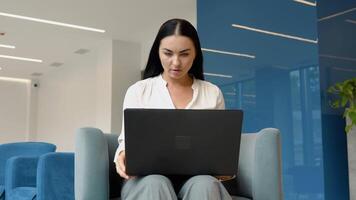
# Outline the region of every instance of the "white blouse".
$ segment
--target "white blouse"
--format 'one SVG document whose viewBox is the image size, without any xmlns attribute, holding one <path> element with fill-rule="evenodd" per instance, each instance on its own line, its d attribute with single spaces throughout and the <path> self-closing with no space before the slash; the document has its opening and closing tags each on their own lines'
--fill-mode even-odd
<svg viewBox="0 0 356 200">
<path fill-rule="evenodd" d="M 162 77 L 162 75 L 158 75 L 158 76 L 139 81 L 129 87 L 126 93 L 123 104 L 123 110 L 127 108 L 157 108 L 176 109 L 171 98 L 167 87 L 167 83 Z M 194 79 L 192 86 L 193 92 L 193 96 L 192 100 L 188 103 L 185 109 L 225 109 L 224 99 L 221 90 L 215 85 L 209 82 L 198 79 Z M 114 161 L 115 162 L 118 155 L 121 151 L 125 150 L 125 142 L 124 121 L 123 117 L 122 130 L 120 135 L 118 139 L 119 145 L 118 149 L 116 151 Z"/>
</svg>

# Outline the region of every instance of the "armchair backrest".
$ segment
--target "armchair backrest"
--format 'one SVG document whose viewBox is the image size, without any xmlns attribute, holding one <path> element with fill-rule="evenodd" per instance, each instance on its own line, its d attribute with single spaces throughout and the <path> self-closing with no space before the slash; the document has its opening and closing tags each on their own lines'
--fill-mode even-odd
<svg viewBox="0 0 356 200">
<path fill-rule="evenodd" d="M 10 143 L 0 144 L 0 185 L 4 185 L 5 168 L 7 160 L 12 157 L 21 155 L 22 156 L 39 156 L 46 153 L 50 152 L 54 152 L 56 150 L 56 146 L 53 144 L 42 142 L 18 142 L 14 143 Z"/>
<path fill-rule="evenodd" d="M 52 153 L 48 153 L 44 155 L 40 156 L 38 163 L 37 172 L 37 180 L 36 184 L 37 188 L 37 193 L 36 200 L 62 199 L 67 200 L 74 200 L 74 153 L 54 152 Z"/>
</svg>

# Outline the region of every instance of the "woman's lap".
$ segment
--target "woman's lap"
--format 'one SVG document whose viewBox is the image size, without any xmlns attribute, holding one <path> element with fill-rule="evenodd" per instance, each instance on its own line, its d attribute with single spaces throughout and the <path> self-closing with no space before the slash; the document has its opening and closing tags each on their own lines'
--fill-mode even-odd
<svg viewBox="0 0 356 200">
<path fill-rule="evenodd" d="M 207 175 L 201 175 L 192 177 L 188 176 L 170 176 L 166 177 L 161 175 L 148 175 L 148 176 L 132 178 L 124 183 L 121 194 L 123 200 L 140 199 L 162 199 L 173 200 L 177 199 L 177 193 L 179 198 L 186 200 L 193 199 L 219 199 L 223 200 L 232 199 L 222 184 L 214 177 Z"/>
</svg>

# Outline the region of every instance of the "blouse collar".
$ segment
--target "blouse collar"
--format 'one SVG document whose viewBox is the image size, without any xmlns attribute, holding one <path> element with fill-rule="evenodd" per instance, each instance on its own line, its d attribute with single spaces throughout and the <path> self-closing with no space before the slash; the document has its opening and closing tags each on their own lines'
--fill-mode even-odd
<svg viewBox="0 0 356 200">
<path fill-rule="evenodd" d="M 167 81 L 163 79 L 163 75 L 162 73 L 158 76 L 158 80 L 161 85 L 166 87 L 167 85 Z M 193 82 L 192 86 L 191 86 L 193 90 L 196 90 L 198 88 L 197 83 L 198 85 L 197 81 L 194 76 L 192 76 L 193 78 Z"/>
</svg>

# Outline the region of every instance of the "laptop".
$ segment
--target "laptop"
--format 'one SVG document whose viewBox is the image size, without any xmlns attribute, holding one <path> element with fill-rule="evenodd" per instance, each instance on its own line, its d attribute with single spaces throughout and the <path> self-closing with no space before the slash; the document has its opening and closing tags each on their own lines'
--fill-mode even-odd
<svg viewBox="0 0 356 200">
<path fill-rule="evenodd" d="M 140 175 L 158 174 L 167 175 L 237 175 L 240 142 L 243 113 L 241 110 L 199 110 L 177 109 L 125 109 L 124 111 L 126 154 L 126 174 L 135 176 Z"/>
</svg>

